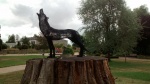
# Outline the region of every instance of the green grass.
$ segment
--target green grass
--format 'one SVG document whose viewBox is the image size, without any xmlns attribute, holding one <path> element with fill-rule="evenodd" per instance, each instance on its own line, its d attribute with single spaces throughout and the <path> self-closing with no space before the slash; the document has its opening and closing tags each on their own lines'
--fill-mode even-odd
<svg viewBox="0 0 150 84">
<path fill-rule="evenodd" d="M 111 71 L 115 79 L 116 83 L 117 84 L 150 84 L 150 60 L 128 60 L 128 58 L 126 63 L 125 64 L 124 60 L 120 59 L 113 59 L 109 64 Z M 23 72 L 24 71 L 20 71 L 16 72 L 0 75 L 0 84 L 19 84 L 21 80 Z M 21 60 L 26 60 L 32 58 L 38 58 L 34 56 L 28 57 L 24 56 L 23 59 L 21 59 L 22 57 L 20 57 L 20 61 Z M 43 56 L 38 56 L 41 57 Z"/>
<path fill-rule="evenodd" d="M 150 66 L 149 68 L 150 64 L 150 60 L 127 60 L 126 64 L 124 61 L 125 60 L 116 59 L 114 60 L 113 60 L 109 63 L 110 65 L 111 71 L 114 77 L 115 79 L 116 77 L 116 84 L 150 84 Z"/>
<path fill-rule="evenodd" d="M 0 84 L 20 84 L 21 79 L 22 77 L 23 71 L 18 71 L 16 72 L 9 73 L 1 75 L 0 76 Z"/>
<path fill-rule="evenodd" d="M 21 65 L 25 64 L 27 60 L 35 58 L 43 58 L 43 56 L 31 55 L 29 56 L 0 56 L 0 68 L 5 67 L 13 66 L 17 65 Z"/>
</svg>

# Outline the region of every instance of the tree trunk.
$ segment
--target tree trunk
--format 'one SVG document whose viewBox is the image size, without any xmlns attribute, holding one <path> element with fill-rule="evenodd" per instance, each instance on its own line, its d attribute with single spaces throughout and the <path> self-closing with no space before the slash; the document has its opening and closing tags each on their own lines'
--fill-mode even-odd
<svg viewBox="0 0 150 84">
<path fill-rule="evenodd" d="M 53 58 L 35 59 L 28 60 L 26 63 L 26 67 L 21 81 L 21 84 L 115 84 L 114 78 L 113 77 L 110 71 L 107 59 L 105 58 L 94 57 L 90 56 L 92 57 L 74 57 L 59 59 Z"/>
</svg>

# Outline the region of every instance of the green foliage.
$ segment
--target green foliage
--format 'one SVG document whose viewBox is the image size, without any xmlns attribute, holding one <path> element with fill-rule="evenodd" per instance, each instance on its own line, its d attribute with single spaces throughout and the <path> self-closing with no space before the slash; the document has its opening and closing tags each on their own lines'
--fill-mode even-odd
<svg viewBox="0 0 150 84">
<path fill-rule="evenodd" d="M 81 8 L 79 10 L 79 14 L 85 26 L 81 29 L 85 30 L 84 35 L 83 35 L 85 38 L 85 44 L 88 48 L 89 51 L 95 52 L 102 53 L 100 52 L 107 53 L 115 53 L 120 52 L 123 54 L 126 54 L 132 51 L 135 46 L 136 46 L 138 37 L 139 37 L 138 32 L 139 34 L 140 27 L 138 23 L 138 20 L 136 16 L 130 9 L 126 7 L 125 2 L 124 0 L 95 0 L 97 1 L 89 0 L 83 0 L 81 4 Z M 124 53 L 124 51 L 128 51 L 126 52 Z"/>
<path fill-rule="evenodd" d="M 22 48 L 22 46 L 19 40 L 17 43 L 18 44 L 14 46 L 14 48 L 18 48 L 20 51 Z"/>
<path fill-rule="evenodd" d="M 2 45 L 3 43 L 1 39 L 0 40 L 0 52 L 2 49 Z"/>
<path fill-rule="evenodd" d="M 40 33 L 39 35 L 35 35 L 35 37 L 39 43 L 38 45 L 35 45 L 35 47 L 37 50 L 44 49 L 44 50 L 48 49 L 48 44 L 46 38 Z"/>
<path fill-rule="evenodd" d="M 15 35 L 13 34 L 11 35 L 9 35 L 8 39 L 9 40 L 5 42 L 7 43 L 15 43 Z"/>
<path fill-rule="evenodd" d="M 22 44 L 20 48 L 23 49 L 28 49 L 30 46 L 29 38 L 28 38 L 25 36 L 21 38 L 21 40 Z M 18 45 L 20 45 L 19 43 Z"/>
<path fill-rule="evenodd" d="M 140 24 L 141 22 L 142 28 L 142 29 L 140 33 L 141 37 L 141 38 L 138 42 L 138 44 L 136 48 L 135 47 L 135 51 L 138 53 L 136 54 L 149 55 L 150 55 L 150 51 L 149 53 L 150 49 L 150 34 L 149 33 L 150 29 L 149 26 L 150 28 L 149 22 L 150 24 L 150 12 L 148 11 L 148 7 L 147 7 L 144 5 L 143 5 L 138 8 L 134 9 L 134 11 L 137 15 L 139 19 Z"/>
<path fill-rule="evenodd" d="M 29 47 L 30 46 L 26 44 L 22 44 L 21 49 L 28 49 Z"/>
<path fill-rule="evenodd" d="M 149 10 L 148 12 L 148 7 L 144 6 L 146 5 L 142 5 L 138 8 L 135 8 L 134 11 L 137 15 L 139 17 L 143 16 L 150 15 Z"/>
<path fill-rule="evenodd" d="M 119 26 L 117 40 L 118 38 L 117 42 L 117 46 L 115 48 L 115 52 L 118 53 L 123 53 L 121 54 L 126 55 L 128 54 L 133 52 L 131 51 L 134 51 L 135 46 L 136 48 L 137 42 L 137 41 L 140 37 L 139 33 L 141 29 L 141 25 L 139 24 L 138 23 L 138 19 L 135 13 L 130 10 L 131 9 L 126 8 L 122 10 L 118 25 Z"/>
<path fill-rule="evenodd" d="M 2 49 L 7 49 L 9 47 L 7 45 L 3 43 L 2 45 Z"/>
<path fill-rule="evenodd" d="M 30 45 L 29 40 L 30 39 L 25 36 L 21 38 L 22 45 L 23 44 L 25 44 L 29 46 Z"/>
<path fill-rule="evenodd" d="M 72 54 L 73 56 L 74 52 L 72 48 L 68 46 L 69 47 L 64 47 L 63 52 L 64 55 L 68 54 Z"/>
</svg>

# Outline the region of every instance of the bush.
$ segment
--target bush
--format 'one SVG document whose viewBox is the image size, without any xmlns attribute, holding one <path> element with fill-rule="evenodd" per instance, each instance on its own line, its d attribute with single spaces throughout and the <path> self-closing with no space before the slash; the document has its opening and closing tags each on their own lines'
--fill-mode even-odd
<svg viewBox="0 0 150 84">
<path fill-rule="evenodd" d="M 21 48 L 22 49 L 28 49 L 30 47 L 26 44 L 23 44 Z"/>
<path fill-rule="evenodd" d="M 64 47 L 63 53 L 64 55 L 68 54 L 72 54 L 73 56 L 74 53 L 72 48 L 70 47 Z"/>
<path fill-rule="evenodd" d="M 5 44 L 2 44 L 2 49 L 7 49 L 9 47 Z"/>
</svg>

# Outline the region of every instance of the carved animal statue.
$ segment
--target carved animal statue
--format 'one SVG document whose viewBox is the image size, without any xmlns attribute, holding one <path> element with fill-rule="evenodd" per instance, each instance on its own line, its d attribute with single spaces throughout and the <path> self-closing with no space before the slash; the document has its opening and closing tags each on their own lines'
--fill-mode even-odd
<svg viewBox="0 0 150 84">
<path fill-rule="evenodd" d="M 44 36 L 47 40 L 49 46 L 50 52 L 50 53 L 48 57 L 49 58 L 54 58 L 55 56 L 55 48 L 53 44 L 53 41 L 51 40 L 59 40 L 64 38 L 68 38 L 69 39 L 76 44 L 79 45 L 80 49 L 79 56 L 77 57 L 82 57 L 85 50 L 87 50 L 84 46 L 81 40 L 79 33 L 76 31 L 71 29 L 61 30 L 55 29 L 50 26 L 48 22 L 48 17 L 44 14 L 43 9 L 40 9 L 39 13 L 37 13 L 39 21 L 39 25 L 40 29 Z"/>
</svg>

